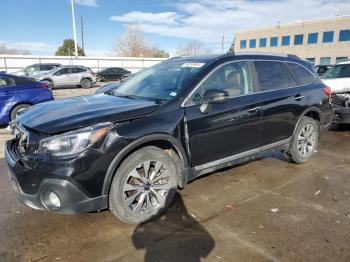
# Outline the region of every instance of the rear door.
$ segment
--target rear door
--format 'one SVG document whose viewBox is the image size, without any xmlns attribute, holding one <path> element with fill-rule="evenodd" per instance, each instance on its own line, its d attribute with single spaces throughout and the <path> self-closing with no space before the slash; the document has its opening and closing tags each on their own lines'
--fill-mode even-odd
<svg viewBox="0 0 350 262">
<path fill-rule="evenodd" d="M 256 74 L 259 85 L 259 89 L 262 102 L 262 121 L 261 142 L 261 146 L 277 143 L 284 143 L 292 136 L 296 124 L 301 114 L 307 106 L 307 100 L 305 96 L 304 90 L 290 72 L 284 62 L 278 61 L 255 61 L 255 66 Z"/>
<path fill-rule="evenodd" d="M 55 72 L 53 78 L 55 87 L 56 86 L 60 86 L 69 85 L 71 83 L 70 76 L 70 68 L 63 68 Z"/>
<path fill-rule="evenodd" d="M 81 80 L 83 76 L 83 73 L 87 71 L 86 70 L 85 68 L 75 67 L 76 68 L 71 68 L 70 75 L 70 84 L 73 85 L 79 85 Z"/>
<path fill-rule="evenodd" d="M 204 169 L 209 162 L 218 161 L 225 161 L 225 158 L 259 147 L 261 122 L 261 113 L 259 106 L 255 98 L 255 90 L 250 71 L 250 62 L 232 62 L 223 65 L 219 68 L 215 70 L 202 82 L 197 90 L 189 99 L 186 109 L 186 119 L 189 144 L 192 159 L 192 163 L 199 170 Z M 202 97 L 205 91 L 211 89 L 220 89 L 229 92 L 230 97 L 226 102 L 218 104 L 210 104 L 209 112 L 203 113 L 199 110 L 202 103 Z"/>
</svg>

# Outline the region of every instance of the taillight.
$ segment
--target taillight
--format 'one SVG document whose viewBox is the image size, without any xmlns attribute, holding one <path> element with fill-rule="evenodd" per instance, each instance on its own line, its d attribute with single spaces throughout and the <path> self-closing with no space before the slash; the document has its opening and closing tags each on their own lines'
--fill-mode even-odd
<svg viewBox="0 0 350 262">
<path fill-rule="evenodd" d="M 322 89 L 323 93 L 328 97 L 331 97 L 332 92 L 330 87 L 326 86 L 323 88 Z"/>
<path fill-rule="evenodd" d="M 48 84 L 42 84 L 37 87 L 44 88 L 50 88 L 50 85 Z"/>
</svg>

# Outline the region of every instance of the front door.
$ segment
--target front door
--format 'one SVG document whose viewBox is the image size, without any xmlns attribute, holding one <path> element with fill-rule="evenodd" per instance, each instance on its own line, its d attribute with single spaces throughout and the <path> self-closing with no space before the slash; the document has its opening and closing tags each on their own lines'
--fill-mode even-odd
<svg viewBox="0 0 350 262">
<path fill-rule="evenodd" d="M 257 148 L 260 142 L 261 114 L 260 105 L 255 98 L 255 91 L 250 72 L 250 64 L 247 62 L 232 62 L 225 64 L 213 71 L 190 98 L 186 107 L 186 114 L 187 130 L 189 138 L 189 144 L 192 160 L 192 164 L 198 168 L 202 167 L 211 162 L 219 160 L 225 161 L 225 158 Z M 207 113 L 202 113 L 200 109 L 204 92 L 211 89 L 220 89 L 229 92 L 229 99 L 225 102 L 211 104 Z"/>
</svg>

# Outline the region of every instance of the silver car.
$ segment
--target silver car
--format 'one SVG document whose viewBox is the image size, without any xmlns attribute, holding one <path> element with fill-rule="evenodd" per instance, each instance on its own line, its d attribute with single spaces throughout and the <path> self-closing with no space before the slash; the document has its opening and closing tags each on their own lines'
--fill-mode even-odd
<svg viewBox="0 0 350 262">
<path fill-rule="evenodd" d="M 81 66 L 63 66 L 54 69 L 48 72 L 43 74 L 39 74 L 34 76 L 35 80 L 44 82 L 48 82 L 52 87 L 67 86 L 80 86 L 83 88 L 91 88 L 96 82 L 96 78 L 94 72 L 89 68 Z"/>
</svg>

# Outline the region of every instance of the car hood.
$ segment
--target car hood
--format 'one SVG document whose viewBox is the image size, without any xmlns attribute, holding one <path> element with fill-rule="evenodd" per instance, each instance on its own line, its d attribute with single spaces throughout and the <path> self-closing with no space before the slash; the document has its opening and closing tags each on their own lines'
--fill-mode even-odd
<svg viewBox="0 0 350 262">
<path fill-rule="evenodd" d="M 337 78 L 333 79 L 322 79 L 322 80 L 326 85 L 330 87 L 333 93 L 350 92 L 350 78 Z"/>
<path fill-rule="evenodd" d="M 80 96 L 48 102 L 36 105 L 19 115 L 18 120 L 20 124 L 28 128 L 33 129 L 48 134 L 52 134 L 84 127 L 103 122 L 115 122 L 127 120 L 142 116 L 151 113 L 160 106 L 154 102 L 143 100 L 137 100 L 100 94 L 98 95 Z"/>
</svg>

